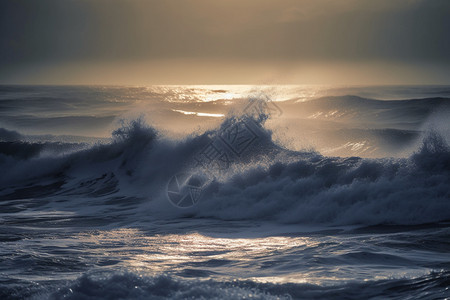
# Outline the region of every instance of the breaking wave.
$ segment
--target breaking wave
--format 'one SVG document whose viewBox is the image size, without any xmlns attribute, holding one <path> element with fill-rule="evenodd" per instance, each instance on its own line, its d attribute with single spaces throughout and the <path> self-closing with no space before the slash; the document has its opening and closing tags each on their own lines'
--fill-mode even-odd
<svg viewBox="0 0 450 300">
<path fill-rule="evenodd" d="M 90 198 L 89 202 L 79 206 L 94 205 L 93 198 L 107 210 L 113 206 L 134 208 L 138 217 L 168 218 L 186 216 L 216 218 L 224 220 L 265 220 L 283 223 L 344 225 L 342 224 L 415 224 L 432 223 L 450 220 L 450 150 L 445 140 L 435 131 L 428 132 L 417 151 L 408 158 L 365 159 L 357 157 L 326 157 L 312 150 L 290 151 L 272 141 L 272 132 L 264 128 L 265 116 L 252 117 L 230 117 L 216 130 L 190 136 L 182 140 L 173 140 L 165 137 L 139 119 L 125 124 L 113 132 L 111 142 L 106 144 L 83 145 L 67 143 L 32 143 L 22 141 L 19 133 L 2 130 L 0 145 L 0 167 L 8 173 L 0 179 L 0 200 L 22 199 L 30 197 L 46 199 L 45 205 L 51 206 L 53 197 L 57 195 L 60 200 L 68 197 L 66 206 L 74 210 L 73 197 Z M 250 122 L 257 140 L 224 169 L 214 165 L 202 170 L 192 164 L 198 154 L 216 137 L 240 122 Z M 186 172 L 203 172 L 210 180 L 203 192 L 201 200 L 195 207 L 182 210 L 170 206 L 165 190 L 168 181 L 175 173 Z"/>
</svg>

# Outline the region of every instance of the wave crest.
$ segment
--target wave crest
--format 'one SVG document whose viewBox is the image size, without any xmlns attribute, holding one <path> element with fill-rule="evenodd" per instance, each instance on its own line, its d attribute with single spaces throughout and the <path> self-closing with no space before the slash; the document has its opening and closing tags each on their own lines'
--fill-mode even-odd
<svg viewBox="0 0 450 300">
<path fill-rule="evenodd" d="M 0 155 L 0 164 L 10 169 L 8 176 L 0 180 L 0 195 L 2 199 L 8 199 L 12 187 L 17 190 L 22 186 L 39 185 L 45 180 L 65 181 L 58 191 L 60 195 L 77 189 L 83 191 L 85 182 L 103 183 L 97 178 L 114 177 L 114 182 L 107 183 L 107 196 L 113 193 L 117 196 L 148 198 L 150 206 L 145 208 L 147 214 L 164 217 L 175 217 L 187 214 L 193 217 L 208 217 L 226 220 L 268 220 L 282 223 L 361 224 L 419 224 L 450 220 L 450 192 L 447 185 L 450 180 L 450 150 L 444 139 L 435 132 L 431 132 L 426 136 L 420 149 L 409 158 L 401 159 L 388 158 L 376 159 L 325 157 L 314 151 L 294 152 L 281 147 L 272 141 L 272 132 L 264 128 L 265 117 L 253 120 L 258 131 L 258 144 L 239 158 L 230 168 L 223 170 L 218 169 L 208 173 L 211 177 L 211 182 L 204 191 L 202 202 L 185 212 L 169 207 L 165 192 L 166 183 L 174 174 L 191 169 L 193 158 L 211 141 L 211 137 L 220 134 L 227 126 L 242 121 L 242 117 L 233 117 L 227 119 L 217 130 L 191 136 L 181 141 L 170 140 L 162 136 L 153 128 L 148 126 L 140 119 L 125 123 L 113 133 L 111 143 L 95 145 L 88 149 L 54 158 L 47 157 L 41 158 L 19 159 Z"/>
</svg>

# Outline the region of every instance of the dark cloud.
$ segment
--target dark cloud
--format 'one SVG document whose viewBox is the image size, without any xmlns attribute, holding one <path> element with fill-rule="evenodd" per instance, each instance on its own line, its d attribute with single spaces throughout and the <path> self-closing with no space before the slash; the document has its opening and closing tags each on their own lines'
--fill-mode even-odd
<svg viewBox="0 0 450 300">
<path fill-rule="evenodd" d="M 367 61 L 401 62 L 413 65 L 426 63 L 446 66 L 450 65 L 450 1 L 442 0 L 403 1 L 395 0 L 368 1 L 292 0 L 271 1 L 265 0 L 229 1 L 188 0 L 170 1 L 115 0 L 43 0 L 37 1 L 7 0 L 0 2 L 0 65 L 4 67 L 0 72 L 0 79 L 6 78 L 17 69 L 25 69 L 29 66 L 82 62 L 86 63 L 136 61 L 175 59 L 211 59 L 223 61 L 283 61 L 287 62 L 332 61 L 348 62 Z"/>
</svg>

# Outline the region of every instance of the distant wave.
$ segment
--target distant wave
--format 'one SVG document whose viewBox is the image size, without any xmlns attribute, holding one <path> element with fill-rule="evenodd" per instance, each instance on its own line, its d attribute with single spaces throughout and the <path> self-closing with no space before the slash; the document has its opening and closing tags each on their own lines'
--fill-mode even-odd
<svg viewBox="0 0 450 300">
<path fill-rule="evenodd" d="M 378 126 L 383 126 L 383 128 L 414 129 L 412 126 L 419 125 L 432 113 L 441 110 L 450 111 L 450 99 L 446 98 L 433 98 L 398 100 L 378 100 L 349 95 L 345 96 L 333 96 L 323 97 L 304 102 L 291 101 L 287 101 L 280 104 L 285 110 L 288 115 L 295 114 L 296 117 L 303 118 L 307 118 L 333 120 L 337 120 L 341 122 L 355 122 L 365 124 L 371 124 L 375 126 L 371 128 L 381 128 Z"/>
</svg>

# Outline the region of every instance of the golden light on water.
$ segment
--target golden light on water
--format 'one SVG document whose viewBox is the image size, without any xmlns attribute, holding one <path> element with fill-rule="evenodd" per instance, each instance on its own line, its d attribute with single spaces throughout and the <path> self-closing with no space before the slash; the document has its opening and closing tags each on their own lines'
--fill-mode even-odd
<svg viewBox="0 0 450 300">
<path fill-rule="evenodd" d="M 153 275 L 164 273 L 182 273 L 186 268 L 192 271 L 200 270 L 213 277 L 253 278 L 260 281 L 267 281 L 274 276 L 273 270 L 265 272 L 260 266 L 254 264 L 255 260 L 263 264 L 271 264 L 271 258 L 290 251 L 301 251 L 315 246 L 320 242 L 308 237 L 285 237 L 279 236 L 247 238 L 215 237 L 203 235 L 199 233 L 156 235 L 148 235 L 137 229 L 119 229 L 117 230 L 96 232 L 91 235 L 83 235 L 79 237 L 84 243 L 91 242 L 99 246 L 104 255 L 119 257 L 123 266 L 130 270 L 146 274 Z M 293 274 L 289 271 L 289 278 L 284 276 L 281 270 L 276 279 L 281 282 L 307 282 L 306 274 Z M 309 278 L 308 282 L 314 279 Z"/>
<path fill-rule="evenodd" d="M 225 236 L 216 233 L 210 236 L 196 232 L 177 234 L 155 234 L 133 228 L 123 228 L 114 230 L 87 232 L 66 240 L 60 240 L 58 244 L 65 243 L 66 247 L 76 248 L 80 245 L 89 247 L 89 251 L 82 254 L 88 260 L 92 259 L 102 265 L 101 259 L 111 257 L 117 264 L 107 264 L 104 268 L 120 271 L 124 269 L 146 276 L 157 276 L 164 274 L 196 279 L 213 279 L 231 281 L 235 279 L 244 280 L 248 279 L 260 282 L 283 283 L 303 283 L 323 285 L 335 284 L 336 282 L 351 281 L 355 276 L 363 280 L 378 280 L 408 276 L 420 276 L 431 270 L 394 268 L 387 270 L 382 264 L 379 269 L 370 268 L 366 270 L 357 265 L 339 263 L 342 257 L 353 254 L 347 250 L 348 246 L 345 236 L 280 236 L 254 237 L 250 232 L 246 238 L 242 233 L 235 238 L 231 235 Z M 336 263 L 327 267 L 327 260 L 331 260 Z"/>
<path fill-rule="evenodd" d="M 180 110 L 172 109 L 172 111 L 181 113 L 187 115 L 193 115 L 201 117 L 211 117 L 220 118 L 225 116 L 225 114 L 210 113 L 200 112 L 195 112 Z"/>
</svg>

